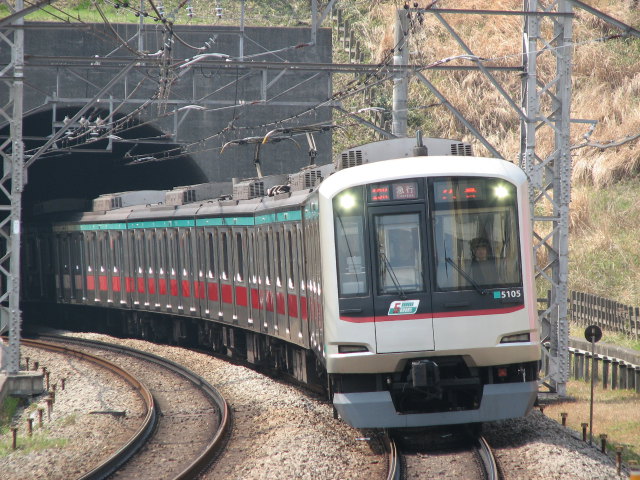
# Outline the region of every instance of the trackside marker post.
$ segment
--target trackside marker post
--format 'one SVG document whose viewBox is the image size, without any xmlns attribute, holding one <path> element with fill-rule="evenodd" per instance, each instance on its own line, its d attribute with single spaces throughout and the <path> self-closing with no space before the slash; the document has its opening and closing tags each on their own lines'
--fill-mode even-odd
<svg viewBox="0 0 640 480">
<path fill-rule="evenodd" d="M 602 330 L 596 325 L 590 325 L 585 330 L 585 337 L 587 341 L 591 342 L 591 360 L 592 362 L 590 376 L 591 385 L 590 400 L 590 408 L 589 431 L 589 442 L 591 446 L 593 443 L 593 410 L 594 388 L 595 371 L 594 370 L 596 366 L 595 359 L 595 343 L 599 341 L 602 337 Z"/>
</svg>

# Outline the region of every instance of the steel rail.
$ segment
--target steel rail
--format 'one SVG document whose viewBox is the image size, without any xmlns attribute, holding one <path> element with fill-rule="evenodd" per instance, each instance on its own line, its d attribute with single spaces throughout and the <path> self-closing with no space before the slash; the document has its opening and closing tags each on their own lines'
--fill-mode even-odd
<svg viewBox="0 0 640 480">
<path fill-rule="evenodd" d="M 124 353 L 130 356 L 150 362 L 172 371 L 194 384 L 208 396 L 212 404 L 216 406 L 220 413 L 220 424 L 215 435 L 199 456 L 191 462 L 191 464 L 175 477 L 175 480 L 183 480 L 195 478 L 207 467 L 213 462 L 224 446 L 226 439 L 231 427 L 232 420 L 229 406 L 217 389 L 204 379 L 185 367 L 172 361 L 153 354 L 120 345 L 111 344 L 99 341 L 72 337 L 49 335 L 39 335 L 43 338 L 50 338 L 55 341 L 71 343 Z"/>
<path fill-rule="evenodd" d="M 147 412 L 141 426 L 120 449 L 103 462 L 79 478 L 79 480 L 100 479 L 107 477 L 115 472 L 145 445 L 155 429 L 158 417 L 158 413 L 154 398 L 148 388 L 127 371 L 104 359 L 84 352 L 53 343 L 31 339 L 21 339 L 22 344 L 33 348 L 46 350 L 73 356 L 97 365 L 121 377 L 135 389 L 143 399 Z"/>
<path fill-rule="evenodd" d="M 499 480 L 500 477 L 497 462 L 489 445 L 484 437 L 478 437 L 477 451 L 481 459 L 486 479 L 489 480 Z"/>
<path fill-rule="evenodd" d="M 386 480 L 399 480 L 402 478 L 402 474 L 400 460 L 400 456 L 395 442 L 386 432 L 383 438 L 384 445 L 388 453 L 388 471 L 387 475 Z"/>
</svg>

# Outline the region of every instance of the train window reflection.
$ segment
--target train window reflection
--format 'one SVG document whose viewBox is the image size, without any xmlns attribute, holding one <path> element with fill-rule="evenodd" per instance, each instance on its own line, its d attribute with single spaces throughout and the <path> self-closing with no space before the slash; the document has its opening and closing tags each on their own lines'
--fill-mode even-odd
<svg viewBox="0 0 640 480">
<path fill-rule="evenodd" d="M 518 223 L 515 196 L 501 198 L 499 202 L 435 202 L 433 233 L 435 249 L 436 281 L 436 288 L 441 291 L 464 290 L 476 287 L 491 287 L 496 288 L 521 285 L 521 277 L 518 235 Z M 491 179 L 482 179 L 479 183 L 488 189 L 495 180 Z"/>
<path fill-rule="evenodd" d="M 405 214 L 379 215 L 375 217 L 376 248 L 378 260 L 378 270 L 379 274 L 378 285 L 379 294 L 385 294 L 424 291 L 422 252 L 422 247 L 420 239 L 420 215 L 417 213 Z"/>
<path fill-rule="evenodd" d="M 368 292 L 368 285 L 366 272 L 367 268 L 364 247 L 363 220 L 361 216 L 345 217 L 337 215 L 336 220 L 336 244 L 337 262 L 339 281 L 339 290 L 341 296 L 348 296 L 363 295 Z"/>
</svg>

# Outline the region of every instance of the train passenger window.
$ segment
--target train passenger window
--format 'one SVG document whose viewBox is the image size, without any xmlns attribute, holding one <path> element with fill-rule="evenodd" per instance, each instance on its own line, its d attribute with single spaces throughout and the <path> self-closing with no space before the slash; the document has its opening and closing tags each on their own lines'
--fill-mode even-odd
<svg viewBox="0 0 640 480">
<path fill-rule="evenodd" d="M 514 186 L 501 180 L 484 178 L 476 179 L 470 178 L 458 179 L 454 178 L 435 182 L 433 234 L 435 248 L 436 288 L 441 291 L 464 290 L 475 288 L 516 286 L 521 284 L 520 258 L 519 251 L 517 206 Z M 473 196 L 465 198 L 463 192 L 473 190 Z"/>
<path fill-rule="evenodd" d="M 288 256 L 287 254 L 288 278 L 288 288 L 293 290 L 294 286 L 294 256 L 293 249 L 294 245 L 293 244 L 294 240 L 291 231 L 287 231 L 287 250 Z"/>
<path fill-rule="evenodd" d="M 150 260 L 149 264 L 148 273 L 153 276 L 154 270 L 154 264 L 157 260 L 157 253 L 155 236 L 155 232 L 151 231 L 146 233 L 147 246 L 147 250 L 149 253 Z"/>
<path fill-rule="evenodd" d="M 378 215 L 374 216 L 376 247 L 376 254 L 378 262 L 378 294 L 389 294 L 407 292 L 416 292 L 424 290 L 423 263 L 423 248 L 420 234 L 421 222 L 419 213 L 410 213 L 406 214 L 396 214 Z"/>
<path fill-rule="evenodd" d="M 236 280 L 240 282 L 243 281 L 244 275 L 244 256 L 243 249 L 242 236 L 240 233 L 236 233 L 236 249 L 237 267 L 237 271 Z"/>
<path fill-rule="evenodd" d="M 221 275 L 224 280 L 228 279 L 229 267 L 228 245 L 227 238 L 227 234 L 223 232 L 221 236 L 222 250 L 222 262 L 223 262 Z"/>
<path fill-rule="evenodd" d="M 264 235 L 265 241 L 264 245 L 265 249 L 265 257 L 266 273 L 265 284 L 270 285 L 272 275 L 271 272 L 271 260 L 273 256 L 271 249 L 271 231 L 269 231 Z"/>
<path fill-rule="evenodd" d="M 164 275 L 166 262 L 165 257 L 165 236 L 164 232 L 156 236 L 156 241 L 158 242 L 158 246 L 157 250 L 158 252 L 158 256 L 157 265 L 159 275 Z"/>
<path fill-rule="evenodd" d="M 276 240 L 275 244 L 276 252 L 275 260 L 277 269 L 277 274 L 276 283 L 278 287 L 282 286 L 282 281 L 281 281 L 283 277 L 282 272 L 282 264 L 283 260 L 281 249 L 281 236 L 280 232 L 276 232 Z"/>
<path fill-rule="evenodd" d="M 208 260 L 209 261 L 208 266 L 208 270 L 207 274 L 208 278 L 213 278 L 215 275 L 215 247 L 216 243 L 214 239 L 214 234 L 210 232 L 207 236 Z"/>
<path fill-rule="evenodd" d="M 367 266 L 366 256 L 364 246 L 364 229 L 363 218 L 360 216 L 337 216 L 335 229 L 336 233 L 336 249 L 340 296 L 365 295 L 368 291 L 368 285 L 366 272 Z"/>
</svg>

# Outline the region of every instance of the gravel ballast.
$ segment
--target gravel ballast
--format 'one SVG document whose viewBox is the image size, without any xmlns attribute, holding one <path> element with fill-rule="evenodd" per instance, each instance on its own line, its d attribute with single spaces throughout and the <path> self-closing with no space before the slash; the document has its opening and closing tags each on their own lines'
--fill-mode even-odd
<svg viewBox="0 0 640 480">
<path fill-rule="evenodd" d="M 217 478 L 250 480 L 280 478 L 315 479 L 355 479 L 386 478 L 386 458 L 371 446 L 367 434 L 333 418 L 331 405 L 294 387 L 274 380 L 241 366 L 182 348 L 158 345 L 138 340 L 122 340 L 96 334 L 69 334 L 75 336 L 119 343 L 162 356 L 187 367 L 214 385 L 229 402 L 233 415 L 233 429 L 227 448 L 203 478 Z M 0 458 L 0 470 L 3 479 L 73 478 L 78 476 L 132 431 L 126 420 L 106 415 L 89 415 L 90 410 L 127 410 L 127 418 L 133 422 L 136 416 L 134 395 L 124 387 L 116 392 L 115 381 L 96 378 L 96 374 L 78 366 L 70 367 L 69 360 L 39 352 L 30 356 L 51 370 L 51 382 L 66 375 L 68 387 L 62 392 L 58 392 L 51 422 L 45 421 L 49 436 L 68 439 L 66 446 L 36 451 L 19 450 Z M 484 430 L 486 438 L 494 448 L 507 480 L 542 480 L 566 478 L 585 480 L 627 478 L 617 476 L 613 460 L 577 438 L 575 434 L 535 410 L 526 418 L 486 424 Z M 21 411 L 14 422 L 22 430 L 26 429 L 26 418 L 34 409 Z M 75 412 L 74 421 L 66 421 L 62 412 Z M 3 443 L 10 442 L 10 431 L 0 438 Z"/>
</svg>

